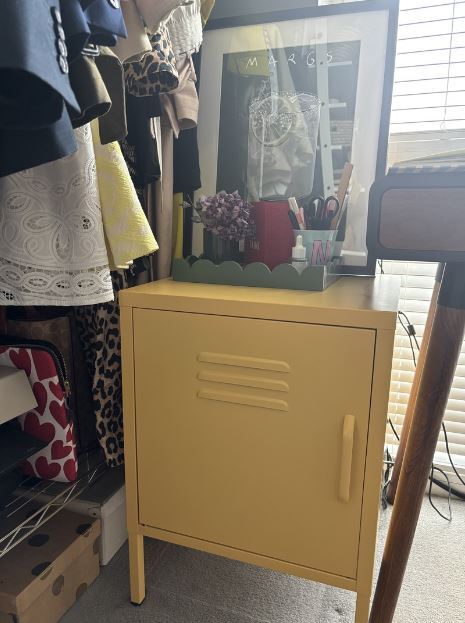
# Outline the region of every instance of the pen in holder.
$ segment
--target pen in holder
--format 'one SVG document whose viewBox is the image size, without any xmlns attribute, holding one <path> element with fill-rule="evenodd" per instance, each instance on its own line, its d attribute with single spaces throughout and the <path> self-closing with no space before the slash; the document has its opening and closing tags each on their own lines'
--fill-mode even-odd
<svg viewBox="0 0 465 623">
<path fill-rule="evenodd" d="M 310 265 L 324 265 L 329 263 L 336 254 L 336 241 L 338 230 L 294 230 L 294 236 L 296 241 L 298 236 L 302 236 L 302 242 L 307 251 L 307 257 Z"/>
</svg>

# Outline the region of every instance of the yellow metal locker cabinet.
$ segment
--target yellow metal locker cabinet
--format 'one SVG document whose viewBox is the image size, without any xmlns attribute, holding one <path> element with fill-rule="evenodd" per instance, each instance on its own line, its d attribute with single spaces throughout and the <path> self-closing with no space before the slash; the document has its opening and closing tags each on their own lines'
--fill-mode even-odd
<svg viewBox="0 0 465 623">
<path fill-rule="evenodd" d="M 143 536 L 157 538 L 358 592 L 356 623 L 367 623 L 376 537 L 385 427 L 399 284 L 387 276 L 377 279 L 343 278 L 323 293 L 178 283 L 167 280 L 121 292 L 126 470 L 132 601 L 139 604 L 145 597 Z"/>
</svg>

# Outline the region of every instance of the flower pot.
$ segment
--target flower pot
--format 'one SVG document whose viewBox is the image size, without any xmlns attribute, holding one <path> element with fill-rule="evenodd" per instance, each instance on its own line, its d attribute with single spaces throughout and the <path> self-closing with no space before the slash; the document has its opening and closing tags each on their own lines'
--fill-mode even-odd
<svg viewBox="0 0 465 623">
<path fill-rule="evenodd" d="M 240 263 L 240 258 L 239 241 L 235 240 L 223 239 L 209 231 L 204 230 L 204 248 L 203 257 L 217 264 L 227 261 L 235 261 Z"/>
</svg>

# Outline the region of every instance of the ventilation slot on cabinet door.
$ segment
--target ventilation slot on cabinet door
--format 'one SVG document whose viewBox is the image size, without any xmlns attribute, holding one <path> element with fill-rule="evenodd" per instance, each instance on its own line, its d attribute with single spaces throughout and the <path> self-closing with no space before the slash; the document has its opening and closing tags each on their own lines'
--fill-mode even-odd
<svg viewBox="0 0 465 623">
<path fill-rule="evenodd" d="M 282 380 L 278 380 L 260 377 L 256 377 L 243 375 L 227 374 L 218 372 L 202 371 L 198 373 L 198 379 L 201 380 L 216 383 L 261 389 L 289 393 L 289 387 L 288 383 Z"/>
<path fill-rule="evenodd" d="M 198 355 L 198 362 L 234 366 L 252 369 L 265 370 L 277 372 L 290 373 L 290 366 L 286 362 L 242 356 L 238 356 L 220 353 L 203 352 Z"/>
<path fill-rule="evenodd" d="M 199 398 L 208 400 L 267 409 L 284 412 L 289 411 L 289 406 L 287 401 L 281 398 L 282 394 L 289 393 L 290 389 L 287 381 L 282 378 L 273 378 L 266 376 L 252 376 L 251 370 L 256 370 L 283 373 L 287 375 L 290 371 L 290 366 L 286 362 L 218 353 L 209 353 L 203 352 L 198 357 L 198 361 L 207 364 L 213 364 L 214 368 L 218 366 L 234 366 L 236 370 L 229 372 L 222 369 L 201 369 L 197 376 L 198 380 L 202 382 L 202 387 L 197 394 Z M 246 393 L 242 388 L 263 390 L 263 394 Z M 218 388 L 214 385 L 228 385 L 228 389 Z M 206 387 L 205 382 L 209 383 Z"/>
<path fill-rule="evenodd" d="M 248 395 L 237 393 L 221 391 L 205 390 L 200 390 L 198 393 L 198 397 L 204 399 L 234 404 L 239 405 L 243 405 L 280 411 L 289 412 L 289 407 L 287 401 L 265 398 L 266 397 Z"/>
</svg>

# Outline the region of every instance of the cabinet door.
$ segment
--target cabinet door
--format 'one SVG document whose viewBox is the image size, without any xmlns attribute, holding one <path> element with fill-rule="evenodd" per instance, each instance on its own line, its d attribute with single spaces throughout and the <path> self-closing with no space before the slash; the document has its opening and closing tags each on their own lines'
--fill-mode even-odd
<svg viewBox="0 0 465 623">
<path fill-rule="evenodd" d="M 140 523 L 351 578 L 356 576 L 375 335 L 372 330 L 134 309 L 137 449 Z"/>
</svg>

